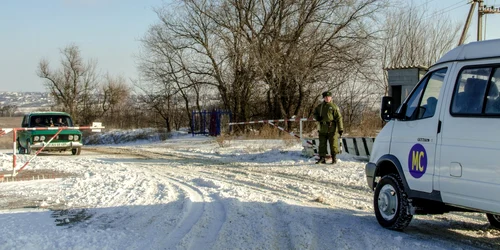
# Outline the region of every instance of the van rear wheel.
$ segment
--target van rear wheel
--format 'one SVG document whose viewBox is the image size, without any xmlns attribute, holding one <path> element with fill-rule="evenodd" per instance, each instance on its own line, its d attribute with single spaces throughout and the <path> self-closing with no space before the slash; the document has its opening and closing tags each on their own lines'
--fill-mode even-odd
<svg viewBox="0 0 500 250">
<path fill-rule="evenodd" d="M 409 202 L 405 193 L 401 179 L 398 174 L 388 174 L 390 175 L 383 176 L 376 188 L 374 196 L 374 207 L 377 220 L 382 227 L 394 230 L 401 230 L 407 227 L 411 221 L 413 216 L 409 210 Z"/>
<path fill-rule="evenodd" d="M 486 216 L 487 214 L 488 221 L 489 221 L 491 226 L 496 228 L 499 229 L 500 229 L 500 215 L 495 215 L 487 213 Z"/>
</svg>

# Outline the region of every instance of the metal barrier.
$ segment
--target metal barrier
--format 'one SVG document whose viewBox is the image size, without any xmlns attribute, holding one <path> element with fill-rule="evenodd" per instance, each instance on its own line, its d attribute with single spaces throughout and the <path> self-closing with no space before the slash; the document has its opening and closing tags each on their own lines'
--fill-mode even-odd
<svg viewBox="0 0 500 250">
<path fill-rule="evenodd" d="M 304 156 L 312 157 L 318 154 L 319 138 L 303 138 L 302 133 L 302 121 L 316 121 L 312 118 L 293 118 L 291 119 L 263 120 L 243 122 L 237 122 L 229 123 L 229 125 L 252 124 L 267 123 L 283 131 L 288 133 L 293 136 L 300 139 L 304 148 L 302 152 Z M 358 156 L 369 157 L 375 138 L 371 137 L 340 137 L 339 140 L 340 151 L 352 155 Z M 274 124 L 278 122 L 300 122 L 300 137 L 294 133 Z M 329 148 L 327 146 L 328 154 L 330 156 Z"/>
<path fill-rule="evenodd" d="M 373 145 L 375 138 L 373 137 L 342 137 L 339 141 L 339 145 L 342 152 L 355 156 L 368 157 L 370 156 Z M 307 138 L 302 140 L 302 144 L 304 148 L 302 154 L 306 156 L 311 157 L 318 154 L 316 145 L 319 145 L 319 138 Z M 329 154 L 329 147 L 327 147 L 328 152 Z M 309 146 L 312 144 L 313 146 Z"/>
</svg>

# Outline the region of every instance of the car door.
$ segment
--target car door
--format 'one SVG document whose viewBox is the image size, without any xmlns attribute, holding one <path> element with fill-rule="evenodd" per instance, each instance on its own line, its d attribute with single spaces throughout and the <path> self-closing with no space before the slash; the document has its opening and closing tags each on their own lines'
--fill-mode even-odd
<svg viewBox="0 0 500 250">
<path fill-rule="evenodd" d="M 439 110 L 440 100 L 442 95 L 441 90 L 446 76 L 447 68 L 441 68 L 427 74 L 414 89 L 399 109 L 400 119 L 395 120 L 393 131 L 390 152 L 399 159 L 408 184 L 411 189 L 430 193 L 433 189 L 433 180 L 435 165 L 436 143 L 439 119 Z"/>
<path fill-rule="evenodd" d="M 441 195 L 444 202 L 456 205 L 500 213 L 500 163 L 497 157 L 500 153 L 500 133 L 498 129 L 500 125 L 500 64 L 499 60 L 486 62 L 462 62 L 457 65 L 461 69 L 457 74 L 457 79 L 450 94 L 451 104 L 449 108 L 445 109 L 441 137 L 442 138 L 439 177 Z"/>
</svg>

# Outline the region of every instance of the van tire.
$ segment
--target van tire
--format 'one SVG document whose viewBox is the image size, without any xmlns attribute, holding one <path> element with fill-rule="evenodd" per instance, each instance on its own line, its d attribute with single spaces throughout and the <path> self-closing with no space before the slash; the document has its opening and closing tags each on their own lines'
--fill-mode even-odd
<svg viewBox="0 0 500 250">
<path fill-rule="evenodd" d="M 382 227 L 393 230 L 402 230 L 408 226 L 411 221 L 413 216 L 410 212 L 410 205 L 403 187 L 402 181 L 399 175 L 395 174 L 390 174 L 382 177 L 375 190 L 374 199 L 374 209 L 377 220 Z"/>
<path fill-rule="evenodd" d="M 496 228 L 499 229 L 500 229 L 500 215 L 495 215 L 487 213 L 487 218 L 491 226 Z"/>
</svg>

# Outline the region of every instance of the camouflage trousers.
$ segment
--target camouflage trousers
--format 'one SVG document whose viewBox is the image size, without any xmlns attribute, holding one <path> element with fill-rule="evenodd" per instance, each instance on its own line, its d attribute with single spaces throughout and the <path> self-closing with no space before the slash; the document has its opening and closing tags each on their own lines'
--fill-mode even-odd
<svg viewBox="0 0 500 250">
<path fill-rule="evenodd" d="M 327 147 L 327 143 L 329 144 L 330 150 L 332 157 L 333 157 L 340 152 L 339 147 L 339 138 L 337 133 L 335 132 L 331 132 L 327 133 L 319 133 L 319 149 L 318 147 L 319 152 L 318 153 L 320 157 L 325 157 L 328 153 Z"/>
</svg>

